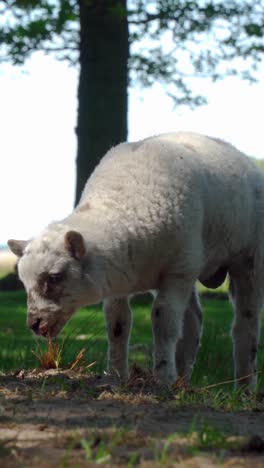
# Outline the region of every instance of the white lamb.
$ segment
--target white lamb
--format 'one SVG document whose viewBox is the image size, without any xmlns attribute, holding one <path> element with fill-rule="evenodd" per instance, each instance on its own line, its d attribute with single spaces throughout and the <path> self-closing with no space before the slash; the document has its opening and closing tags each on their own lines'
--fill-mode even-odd
<svg viewBox="0 0 264 468">
<path fill-rule="evenodd" d="M 252 161 L 232 146 L 220 140 L 191 133 L 171 133 L 153 137 L 136 143 L 123 143 L 110 150 L 101 161 L 88 181 L 79 204 L 66 219 L 49 225 L 38 237 L 30 241 L 9 240 L 10 249 L 20 257 L 18 269 L 28 295 L 28 325 L 37 335 L 56 336 L 75 311 L 82 306 L 103 301 L 109 343 L 108 360 L 109 370 L 126 378 L 128 374 L 128 346 L 131 324 L 131 313 L 128 303 L 128 297 L 139 292 L 154 291 L 152 320 L 154 340 L 154 373 L 163 383 L 174 384 L 177 375 L 190 378 L 200 340 L 201 324 L 201 311 L 195 288 L 196 279 L 211 288 L 222 284 L 228 272 L 230 279 L 230 292 L 235 308 L 235 319 L 232 333 L 234 347 L 235 375 L 239 383 L 255 386 L 256 359 L 259 331 L 259 314 L 263 303 L 264 251 L 264 176 Z"/>
</svg>

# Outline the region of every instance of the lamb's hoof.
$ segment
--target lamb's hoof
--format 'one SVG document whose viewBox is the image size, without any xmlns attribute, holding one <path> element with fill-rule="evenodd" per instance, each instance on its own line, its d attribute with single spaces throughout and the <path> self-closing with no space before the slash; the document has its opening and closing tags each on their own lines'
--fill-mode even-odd
<svg viewBox="0 0 264 468">
<path fill-rule="evenodd" d="M 174 371 L 165 372 L 165 369 L 162 369 L 157 366 L 156 367 L 154 371 L 154 375 L 157 379 L 162 385 L 170 387 L 171 386 L 175 383 L 176 379 L 176 373 L 172 372 Z"/>
</svg>

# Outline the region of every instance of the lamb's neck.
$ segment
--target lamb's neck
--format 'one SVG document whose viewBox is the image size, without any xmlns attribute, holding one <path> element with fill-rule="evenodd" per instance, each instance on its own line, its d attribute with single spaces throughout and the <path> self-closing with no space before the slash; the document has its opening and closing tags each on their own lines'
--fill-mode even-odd
<svg viewBox="0 0 264 468">
<path fill-rule="evenodd" d="M 101 288 L 104 298 L 130 294 L 133 288 L 132 286 L 135 282 L 135 272 L 128 258 L 128 250 L 125 242 L 126 236 L 121 231 L 121 225 L 114 226 L 109 224 L 105 218 L 98 213 L 91 212 L 87 213 L 81 213 L 76 210 L 63 222 L 70 228 L 79 231 L 83 236 L 87 252 L 87 257 L 84 266 L 84 270 L 89 281 L 89 276 Z"/>
<path fill-rule="evenodd" d="M 103 251 L 112 251 L 116 246 L 119 247 L 118 242 L 118 234 L 116 231 L 115 226 L 111 225 L 104 215 L 104 213 L 98 212 L 94 210 L 90 210 L 86 212 L 79 212 L 78 209 L 75 209 L 72 214 L 67 217 L 63 222 L 65 224 L 71 229 L 79 231 L 82 235 L 86 244 L 89 248 L 89 244 L 98 249 L 103 249 Z"/>
</svg>

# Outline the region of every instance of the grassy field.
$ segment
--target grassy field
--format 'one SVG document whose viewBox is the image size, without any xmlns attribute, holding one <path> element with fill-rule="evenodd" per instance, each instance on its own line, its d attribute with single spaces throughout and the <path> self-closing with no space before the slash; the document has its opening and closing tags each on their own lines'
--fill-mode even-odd
<svg viewBox="0 0 264 468">
<path fill-rule="evenodd" d="M 232 345 L 230 335 L 230 329 L 233 315 L 231 307 L 224 293 L 216 298 L 202 298 L 202 303 L 204 314 L 204 327 L 201 348 L 198 355 L 192 382 L 194 386 L 204 386 L 233 379 Z M 1 343 L 0 354 L 1 359 L 0 370 L 7 372 L 24 368 L 36 368 L 39 364 L 32 351 L 47 348 L 44 340 L 35 338 L 26 325 L 26 297 L 23 291 L 8 293 L 0 293 L 0 339 Z M 62 367 L 73 362 L 76 355 L 82 348 L 86 349 L 85 357 L 87 364 L 96 361 L 95 370 L 101 373 L 106 367 L 106 335 L 103 314 L 100 306 L 81 309 L 72 319 L 65 328 L 60 338 L 60 343 L 65 340 Z M 130 359 L 131 363 L 136 362 L 145 367 L 152 367 L 152 338 L 150 318 L 150 305 L 143 305 L 133 304 L 134 322 L 131 343 Z M 262 325 L 262 330 L 258 355 L 258 367 L 260 371 L 264 371 L 264 328 Z M 264 389 L 264 372 L 259 375 L 259 387 Z M 225 389 L 232 388 L 232 384 L 225 385 Z"/>
</svg>

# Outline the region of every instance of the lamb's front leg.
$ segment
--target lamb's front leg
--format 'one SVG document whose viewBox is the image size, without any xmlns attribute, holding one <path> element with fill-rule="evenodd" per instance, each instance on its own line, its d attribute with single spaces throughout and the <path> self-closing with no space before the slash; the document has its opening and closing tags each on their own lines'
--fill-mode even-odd
<svg viewBox="0 0 264 468">
<path fill-rule="evenodd" d="M 176 363 L 175 359 L 177 342 L 182 337 L 184 314 L 189 301 L 194 281 L 186 278 L 179 278 L 171 276 L 163 284 L 153 304 L 152 313 L 152 321 L 154 344 L 154 374 L 161 382 L 169 385 L 175 383 L 176 379 Z"/>
<path fill-rule="evenodd" d="M 132 319 L 131 316 L 131 312 L 127 298 L 119 298 L 104 301 L 104 311 L 106 323 L 106 327 L 108 336 L 108 370 L 111 374 L 124 378 L 128 378 L 128 352 L 130 333 Z"/>
</svg>

